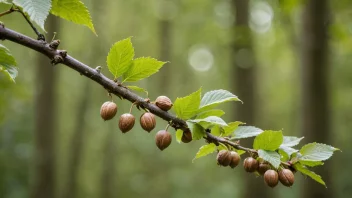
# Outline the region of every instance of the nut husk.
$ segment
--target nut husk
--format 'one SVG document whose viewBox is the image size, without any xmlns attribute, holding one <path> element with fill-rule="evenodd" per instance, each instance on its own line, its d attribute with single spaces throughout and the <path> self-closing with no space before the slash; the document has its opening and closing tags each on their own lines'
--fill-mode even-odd
<svg viewBox="0 0 352 198">
<path fill-rule="evenodd" d="M 230 164 L 229 164 L 231 168 L 235 168 L 239 163 L 241 159 L 238 153 L 234 151 L 232 151 L 230 152 L 231 160 Z"/>
<path fill-rule="evenodd" d="M 167 131 L 165 130 L 161 130 L 157 132 L 155 137 L 155 141 L 157 146 L 161 151 L 168 147 L 171 144 L 172 138 L 171 134 Z"/>
<path fill-rule="evenodd" d="M 259 164 L 257 160 L 252 157 L 247 157 L 244 161 L 243 165 L 246 172 L 255 172 L 257 169 Z"/>
<path fill-rule="evenodd" d="M 279 181 L 285 186 L 289 187 L 293 185 L 294 183 L 294 175 L 292 171 L 288 169 L 284 169 L 280 170 L 278 174 L 279 176 Z"/>
<path fill-rule="evenodd" d="M 152 131 L 155 127 L 156 126 L 156 122 L 154 114 L 153 114 L 149 112 L 145 112 L 147 113 L 143 113 L 140 118 L 140 124 L 143 129 L 148 132 Z"/>
<path fill-rule="evenodd" d="M 266 171 L 270 169 L 271 167 L 268 163 L 264 162 L 261 163 L 260 162 L 257 170 L 257 171 L 260 175 L 264 175 Z"/>
<path fill-rule="evenodd" d="M 119 124 L 119 129 L 124 133 L 125 133 L 131 130 L 133 127 L 135 123 L 135 118 L 132 114 L 128 113 L 127 113 L 120 115 Z"/>
<path fill-rule="evenodd" d="M 164 96 L 159 96 L 155 101 L 156 106 L 157 106 L 161 109 L 165 111 L 167 111 L 171 109 L 173 105 L 171 101 L 168 97 Z"/>
<path fill-rule="evenodd" d="M 278 173 L 274 170 L 267 170 L 264 175 L 264 180 L 265 182 L 268 186 L 273 188 L 274 187 L 278 184 L 279 178 Z"/>
<path fill-rule="evenodd" d="M 189 130 L 185 130 L 187 131 L 184 131 L 182 136 L 181 141 L 184 143 L 188 143 L 192 141 L 192 134 Z"/>
<path fill-rule="evenodd" d="M 116 104 L 114 102 L 108 101 L 104 103 L 103 103 L 102 107 L 101 105 L 100 114 L 104 121 L 112 119 L 116 114 L 117 113 L 117 109 L 118 109 Z"/>
<path fill-rule="evenodd" d="M 222 166 L 229 166 L 231 162 L 232 158 L 229 151 L 227 150 L 221 150 L 217 155 L 217 163 Z"/>
</svg>

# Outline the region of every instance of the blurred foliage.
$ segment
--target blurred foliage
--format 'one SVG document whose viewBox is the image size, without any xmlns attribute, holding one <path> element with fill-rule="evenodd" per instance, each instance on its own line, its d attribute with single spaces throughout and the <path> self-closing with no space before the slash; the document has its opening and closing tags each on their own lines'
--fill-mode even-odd
<svg viewBox="0 0 352 198">
<path fill-rule="evenodd" d="M 240 167 L 234 170 L 219 168 L 215 162 L 215 155 L 191 162 L 202 143 L 202 140 L 188 144 L 177 144 L 174 137 L 172 145 L 161 153 L 154 143 L 155 131 L 166 127 L 166 123 L 158 118 L 156 129 L 150 134 L 142 130 L 138 123 L 130 133 L 123 134 L 118 130 L 117 119 L 105 122 L 99 116 L 100 105 L 108 99 L 106 91 L 101 87 L 68 68 L 58 64 L 54 69 L 59 75 L 59 85 L 55 92 L 58 100 L 57 139 L 57 189 L 58 197 L 65 187 L 68 154 L 76 120 L 75 116 L 85 83 L 91 82 L 90 103 L 84 118 L 85 146 L 78 175 L 79 197 L 96 198 L 100 196 L 101 174 L 104 169 L 104 145 L 109 131 L 114 131 L 113 140 L 115 146 L 111 153 L 115 156 L 114 186 L 117 196 L 123 197 L 239 197 L 243 186 L 241 180 L 244 176 L 255 177 L 254 175 L 245 175 Z M 61 42 L 60 48 L 67 50 L 69 54 L 95 68 L 98 64 L 103 67 L 102 72 L 112 78 L 106 66 L 106 56 L 113 43 L 124 38 L 131 36 L 135 47 L 136 57 L 144 56 L 159 57 L 160 39 L 158 27 L 161 20 L 169 20 L 172 26 L 171 59 L 164 67 L 170 67 L 168 79 L 160 79 L 157 74 L 137 85 L 147 89 L 152 101 L 159 95 L 167 95 L 173 100 L 192 92 L 202 86 L 204 92 L 215 89 L 228 89 L 233 86 L 230 73 L 231 61 L 230 45 L 234 38 L 231 26 L 234 19 L 229 0 L 206 1 L 202 0 L 168 0 L 166 4 L 159 0 L 124 0 L 107 1 L 96 10 L 92 0 L 83 0 L 92 14 L 98 38 L 84 27 L 62 20 L 62 25 L 57 35 Z M 276 130 L 284 129 L 286 135 L 301 135 L 299 130 L 300 84 L 300 55 L 299 48 L 302 0 L 252 0 L 251 5 L 251 27 L 254 34 L 254 49 L 257 55 L 259 88 L 257 116 L 260 128 Z M 32 167 L 34 136 L 34 97 L 36 93 L 35 86 L 34 70 L 38 53 L 10 42 L 4 42 L 16 59 L 19 66 L 19 74 L 14 85 L 4 75 L 0 75 L 0 197 L 11 198 L 28 197 L 33 179 Z M 351 169 L 352 159 L 351 129 L 352 73 L 352 5 L 349 0 L 330 1 L 332 9 L 331 16 L 330 43 L 331 67 L 330 84 L 332 91 L 331 115 L 333 120 L 332 139 L 325 143 L 339 147 L 344 152 L 326 163 L 333 164 L 334 183 L 328 184 L 328 189 L 335 192 L 335 197 L 348 197 L 352 195 Z M 15 13 L 1 18 L 6 26 L 30 36 L 35 36 L 28 25 L 19 14 Z M 290 189 L 279 187 L 274 189 L 278 196 L 297 197 L 300 189 L 299 181 Z M 119 107 L 118 115 L 128 111 L 131 104 L 114 97 Z M 229 111 L 224 117 L 225 121 L 241 120 L 241 116 Z M 164 94 L 159 91 L 161 82 L 169 88 Z M 138 119 L 141 113 L 135 108 L 132 112 Z M 233 103 L 222 107 L 235 109 Z M 7 10 L 6 6 L 1 5 L 0 10 Z M 297 177 L 300 181 L 305 177 Z"/>
</svg>

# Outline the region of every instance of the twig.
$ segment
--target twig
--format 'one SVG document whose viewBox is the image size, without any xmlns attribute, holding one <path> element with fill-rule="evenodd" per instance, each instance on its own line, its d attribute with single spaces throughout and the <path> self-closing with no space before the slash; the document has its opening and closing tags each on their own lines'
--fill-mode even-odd
<svg viewBox="0 0 352 198">
<path fill-rule="evenodd" d="M 14 7 L 14 11 L 16 11 L 22 14 L 22 15 L 25 19 L 27 22 L 31 27 L 37 36 L 37 40 L 40 40 L 45 41 L 45 39 L 44 35 L 40 33 L 30 20 L 28 18 L 24 12 L 20 9 L 16 7 L 15 9 Z"/>
<path fill-rule="evenodd" d="M 138 104 L 141 108 L 146 109 L 150 112 L 163 119 L 169 123 L 172 123 L 172 127 L 176 129 L 189 130 L 186 122 L 167 112 L 162 110 L 155 105 L 149 102 L 148 101 L 132 92 L 124 86 L 120 86 L 115 82 L 94 69 L 68 55 L 62 57 L 62 50 L 58 50 L 51 48 L 49 43 L 45 42 L 44 45 L 42 41 L 35 40 L 29 37 L 9 29 L 0 26 L 0 39 L 5 40 L 9 40 L 39 52 L 45 55 L 51 59 L 58 56 L 61 56 L 63 60 L 61 63 L 65 65 L 96 82 L 105 88 L 110 93 L 112 93 L 129 101 Z M 246 151 L 253 154 L 257 154 L 256 150 L 244 147 L 236 143 L 221 137 L 214 136 L 210 131 L 206 131 L 206 135 L 205 139 L 211 142 L 218 144 L 220 143 L 231 146 L 237 149 Z"/>
</svg>

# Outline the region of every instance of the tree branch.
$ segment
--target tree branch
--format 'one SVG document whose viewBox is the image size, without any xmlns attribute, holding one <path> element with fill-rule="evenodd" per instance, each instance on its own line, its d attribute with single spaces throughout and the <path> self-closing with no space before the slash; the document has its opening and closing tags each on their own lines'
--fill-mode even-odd
<svg viewBox="0 0 352 198">
<path fill-rule="evenodd" d="M 176 129 L 189 130 L 186 122 L 167 112 L 160 109 L 160 108 L 141 97 L 130 91 L 130 90 L 101 74 L 99 70 L 94 69 L 90 67 L 68 55 L 66 55 L 66 51 L 62 50 L 58 50 L 54 48 L 48 43 L 42 40 L 36 40 L 7 28 L 0 26 L 0 40 L 8 40 L 19 44 L 41 53 L 45 55 L 49 58 L 56 63 L 56 58 L 61 57 L 59 62 L 65 65 L 96 82 L 102 86 L 110 93 L 112 93 L 133 103 L 137 103 L 141 107 L 148 110 L 152 113 L 170 123 L 171 126 Z M 222 143 L 240 150 L 243 150 L 252 153 L 256 153 L 256 150 L 255 150 L 241 146 L 237 143 L 231 141 L 222 137 L 218 137 L 213 135 L 207 130 L 205 139 L 209 141 L 217 144 Z"/>
</svg>

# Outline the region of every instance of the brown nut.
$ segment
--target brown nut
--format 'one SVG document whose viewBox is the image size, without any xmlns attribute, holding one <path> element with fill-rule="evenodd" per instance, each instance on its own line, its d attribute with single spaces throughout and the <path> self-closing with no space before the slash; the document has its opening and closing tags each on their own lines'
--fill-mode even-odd
<svg viewBox="0 0 352 198">
<path fill-rule="evenodd" d="M 235 168 L 239 163 L 241 159 L 238 153 L 234 151 L 231 151 L 230 153 L 231 159 L 230 166 L 231 168 Z"/>
<path fill-rule="evenodd" d="M 155 101 L 156 106 L 157 106 L 161 109 L 165 111 L 167 111 L 171 109 L 173 105 L 171 101 L 168 97 L 164 96 L 159 96 Z"/>
<path fill-rule="evenodd" d="M 155 141 L 157 146 L 161 151 L 168 147 L 171 144 L 172 138 L 171 134 L 165 130 L 161 130 L 157 132 L 155 137 Z"/>
<path fill-rule="evenodd" d="M 264 180 L 265 182 L 268 186 L 273 188 L 274 187 L 278 184 L 279 178 L 277 177 L 279 177 L 277 172 L 274 170 L 267 170 L 264 175 Z"/>
<path fill-rule="evenodd" d="M 140 118 L 140 124 L 142 128 L 148 132 L 152 131 L 155 127 L 156 126 L 156 122 L 154 114 L 153 114 L 149 112 L 145 112 L 147 113 L 143 113 Z"/>
<path fill-rule="evenodd" d="M 247 157 L 244 161 L 243 165 L 246 172 L 255 172 L 257 169 L 259 164 L 257 160 L 251 157 Z"/>
<path fill-rule="evenodd" d="M 279 181 L 285 186 L 289 187 L 293 185 L 294 183 L 294 175 L 292 171 L 288 169 L 284 169 L 280 170 L 278 174 L 279 176 Z"/>
<path fill-rule="evenodd" d="M 101 116 L 105 121 L 108 120 L 112 119 L 116 114 L 117 113 L 117 109 L 118 109 L 116 104 L 113 102 L 108 101 L 102 104 L 104 105 L 101 106 L 100 113 Z"/>
<path fill-rule="evenodd" d="M 181 141 L 184 143 L 188 143 L 192 141 L 192 134 L 189 130 L 185 130 L 187 131 L 184 131 L 182 136 Z"/>
<path fill-rule="evenodd" d="M 266 171 L 270 169 L 271 168 L 269 164 L 265 162 L 261 162 L 263 163 L 259 163 L 259 165 L 257 171 L 260 175 L 264 175 Z"/>
<path fill-rule="evenodd" d="M 133 127 L 135 123 L 135 118 L 132 114 L 128 113 L 127 113 L 120 115 L 119 124 L 119 129 L 124 133 L 125 133 L 131 130 Z"/>
<path fill-rule="evenodd" d="M 229 166 L 231 162 L 232 158 L 229 151 L 227 150 L 221 150 L 217 155 L 217 163 L 222 166 Z"/>
</svg>

